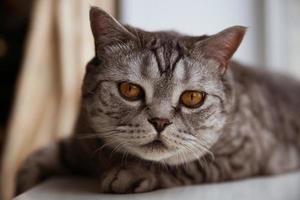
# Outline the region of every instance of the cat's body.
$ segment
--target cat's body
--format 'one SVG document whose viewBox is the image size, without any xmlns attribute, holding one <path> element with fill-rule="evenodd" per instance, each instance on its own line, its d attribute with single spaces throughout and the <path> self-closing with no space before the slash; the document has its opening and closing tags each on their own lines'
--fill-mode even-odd
<svg viewBox="0 0 300 200">
<path fill-rule="evenodd" d="M 100 176 L 101 191 L 119 193 L 138 192 L 183 185 L 232 180 L 260 175 L 276 174 L 298 169 L 300 165 L 300 83 L 284 76 L 242 66 L 229 60 L 241 41 L 244 31 L 242 27 L 233 27 L 213 36 L 193 37 L 183 36 L 179 34 L 166 32 L 151 33 L 129 27 L 123 27 L 102 11 L 92 8 L 91 19 L 96 46 L 96 56 L 88 65 L 83 90 L 82 110 L 75 136 L 68 141 L 63 142 L 56 153 L 65 166 L 75 172 Z M 123 82 L 132 86 L 135 90 L 125 94 L 126 98 L 121 95 Z M 184 105 L 185 101 L 192 104 L 201 93 L 202 97 L 196 105 Z M 142 91 L 141 95 L 131 96 Z M 187 93 L 189 99 L 183 98 Z M 19 188 L 26 188 L 30 183 L 25 186 Z"/>
</svg>

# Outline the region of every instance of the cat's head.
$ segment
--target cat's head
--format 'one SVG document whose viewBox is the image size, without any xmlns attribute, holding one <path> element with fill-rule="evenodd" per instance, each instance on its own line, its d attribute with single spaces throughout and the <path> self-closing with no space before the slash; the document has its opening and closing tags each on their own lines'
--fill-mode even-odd
<svg viewBox="0 0 300 200">
<path fill-rule="evenodd" d="M 178 164 L 198 158 L 208 152 L 210 147 L 215 143 L 228 121 L 234 100 L 231 75 L 226 70 L 229 60 L 238 47 L 245 32 L 245 28 L 238 26 L 229 28 L 215 35 L 209 36 L 191 37 L 172 32 L 148 32 L 127 26 L 122 25 L 109 15 L 100 9 L 93 7 L 90 12 L 91 27 L 95 41 L 96 57 L 88 64 L 83 87 L 83 107 L 91 127 L 98 137 L 102 138 L 106 144 L 117 151 L 132 154 L 143 159 L 172 164 Z"/>
</svg>

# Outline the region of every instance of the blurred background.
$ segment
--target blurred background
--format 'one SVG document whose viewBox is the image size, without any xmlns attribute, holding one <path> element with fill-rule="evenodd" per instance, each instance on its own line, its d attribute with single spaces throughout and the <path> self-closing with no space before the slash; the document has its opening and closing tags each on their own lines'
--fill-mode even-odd
<svg viewBox="0 0 300 200">
<path fill-rule="evenodd" d="M 78 107 L 80 100 L 80 88 L 86 62 L 94 55 L 93 39 L 89 26 L 88 12 L 90 5 L 99 6 L 110 13 L 123 23 L 128 24 L 151 31 L 160 30 L 173 30 L 192 35 L 213 34 L 231 26 L 241 25 L 249 28 L 242 44 L 233 58 L 251 67 L 258 67 L 290 75 L 300 79 L 300 0 L 182 0 L 19 0 L 0 0 L 0 156 L 5 155 L 3 163 L 2 178 L 3 188 L 7 191 L 8 185 L 12 188 L 15 173 L 22 160 L 32 151 L 43 143 L 56 139 L 61 135 L 67 136 L 71 134 L 78 112 Z M 5 154 L 1 153 L 2 148 L 5 147 Z M 12 189 L 7 192 L 8 195 L 12 193 Z"/>
<path fill-rule="evenodd" d="M 287 71 L 297 76 L 300 76 L 300 59 L 298 55 L 300 51 L 300 0 L 294 0 L 228 0 L 224 1 L 218 0 L 187 0 L 183 1 L 177 0 L 166 0 L 162 1 L 156 0 L 141 0 L 137 1 L 133 0 L 120 0 L 120 13 L 119 17 L 122 22 L 130 24 L 150 30 L 170 29 L 193 35 L 212 34 L 233 25 L 242 25 L 248 27 L 248 31 L 244 41 L 234 57 L 244 63 L 255 66 L 268 67 L 275 70 L 283 71 Z"/>
</svg>

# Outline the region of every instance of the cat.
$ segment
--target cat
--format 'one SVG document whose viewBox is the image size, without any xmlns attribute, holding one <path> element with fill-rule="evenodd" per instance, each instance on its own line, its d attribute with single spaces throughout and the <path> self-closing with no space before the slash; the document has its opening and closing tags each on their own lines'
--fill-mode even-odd
<svg viewBox="0 0 300 200">
<path fill-rule="evenodd" d="M 78 122 L 76 132 L 72 138 L 60 142 L 37 152 L 26 161 L 18 176 L 18 191 L 23 191 L 49 175 L 66 171 L 99 177 L 99 191 L 109 193 L 136 193 L 186 185 L 235 180 L 256 176 L 277 174 L 299 169 L 300 163 L 300 83 L 292 78 L 258 69 L 243 66 L 231 59 L 241 42 L 246 31 L 246 27 L 238 26 L 231 27 L 211 36 L 189 36 L 167 31 L 149 32 L 120 23 L 100 8 L 92 7 L 90 11 L 91 27 L 95 42 L 95 57 L 88 63 L 82 89 L 81 113 Z"/>
</svg>

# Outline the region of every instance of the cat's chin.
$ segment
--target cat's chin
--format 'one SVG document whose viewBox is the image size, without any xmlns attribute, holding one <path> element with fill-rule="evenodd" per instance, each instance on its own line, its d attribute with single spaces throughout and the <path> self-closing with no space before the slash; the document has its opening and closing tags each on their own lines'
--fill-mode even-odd
<svg viewBox="0 0 300 200">
<path fill-rule="evenodd" d="M 163 161 L 171 157 L 172 155 L 173 157 L 173 153 L 169 152 L 158 152 L 152 151 L 154 152 L 149 152 L 137 153 L 137 155 L 141 158 L 145 160 L 159 162 L 165 162 Z"/>
<path fill-rule="evenodd" d="M 168 147 L 156 142 L 152 143 L 149 143 L 145 145 L 143 145 L 133 149 L 131 149 L 131 152 L 137 156 L 145 160 L 160 162 L 160 161 L 162 162 L 167 159 L 173 156 L 175 152 L 174 151 L 169 149 Z"/>
<path fill-rule="evenodd" d="M 161 147 L 157 148 L 153 148 L 153 146 L 143 145 L 143 146 L 133 149 L 131 149 L 131 153 L 142 159 L 170 165 L 179 165 L 199 159 L 204 153 L 202 152 L 197 152 L 199 153 L 199 157 L 195 157 L 189 154 L 191 153 L 187 152 L 183 152 L 173 149 L 172 150 L 167 148 Z M 183 158 L 183 154 L 185 155 Z"/>
</svg>

